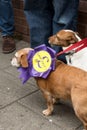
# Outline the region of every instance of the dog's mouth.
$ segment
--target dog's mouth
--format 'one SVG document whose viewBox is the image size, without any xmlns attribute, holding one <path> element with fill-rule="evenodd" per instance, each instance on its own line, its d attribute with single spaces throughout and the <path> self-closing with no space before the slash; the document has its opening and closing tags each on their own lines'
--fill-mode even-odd
<svg viewBox="0 0 87 130">
<path fill-rule="evenodd" d="M 52 48 L 56 46 L 57 47 L 59 45 L 53 44 L 51 43 L 50 45 Z"/>
<path fill-rule="evenodd" d="M 51 47 L 57 46 L 59 46 L 54 43 L 50 42 L 50 40 L 47 42 L 49 43 Z"/>
<path fill-rule="evenodd" d="M 17 68 L 20 68 L 21 66 L 22 65 L 16 64 L 12 64 L 11 62 L 11 65 Z"/>
<path fill-rule="evenodd" d="M 52 44 L 49 45 L 52 47 L 54 47 L 54 45 Z"/>
</svg>

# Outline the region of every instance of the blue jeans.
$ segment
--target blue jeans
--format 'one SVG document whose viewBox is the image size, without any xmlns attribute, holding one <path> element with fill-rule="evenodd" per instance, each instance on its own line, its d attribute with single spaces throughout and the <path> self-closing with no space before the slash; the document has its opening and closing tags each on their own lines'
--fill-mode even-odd
<svg viewBox="0 0 87 130">
<path fill-rule="evenodd" d="M 0 0 L 0 28 L 2 31 L 2 36 L 13 35 L 14 29 L 14 18 L 12 5 L 11 1 L 12 2 L 11 0 Z"/>
<path fill-rule="evenodd" d="M 50 46 L 48 42 L 48 37 L 54 34 L 58 31 L 62 29 L 70 29 L 76 31 L 77 21 L 77 19 L 79 0 L 25 0 L 24 10 L 28 24 L 29 24 L 30 34 L 30 39 L 31 47 L 33 48 L 41 44 L 47 44 L 45 45 Z M 54 45 L 54 48 L 56 51 L 57 52 L 61 51 L 63 49 L 60 47 L 55 47 Z M 59 58 L 60 60 L 65 61 L 65 56 L 63 55 L 62 54 Z"/>
</svg>

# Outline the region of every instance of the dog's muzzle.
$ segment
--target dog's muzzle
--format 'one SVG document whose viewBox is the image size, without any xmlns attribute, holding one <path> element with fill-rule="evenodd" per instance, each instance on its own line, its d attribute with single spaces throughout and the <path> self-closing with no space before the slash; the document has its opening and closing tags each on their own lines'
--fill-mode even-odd
<svg viewBox="0 0 87 130">
<path fill-rule="evenodd" d="M 18 62 L 16 57 L 14 57 L 11 61 L 11 65 L 16 67 L 20 67 L 20 64 Z"/>
</svg>

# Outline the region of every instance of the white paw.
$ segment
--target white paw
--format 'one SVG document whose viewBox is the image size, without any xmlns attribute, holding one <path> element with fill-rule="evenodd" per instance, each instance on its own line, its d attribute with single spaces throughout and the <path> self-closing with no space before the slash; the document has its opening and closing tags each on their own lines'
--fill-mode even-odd
<svg viewBox="0 0 87 130">
<path fill-rule="evenodd" d="M 46 116 L 49 116 L 51 113 L 47 108 L 45 111 L 44 109 L 42 113 Z"/>
</svg>

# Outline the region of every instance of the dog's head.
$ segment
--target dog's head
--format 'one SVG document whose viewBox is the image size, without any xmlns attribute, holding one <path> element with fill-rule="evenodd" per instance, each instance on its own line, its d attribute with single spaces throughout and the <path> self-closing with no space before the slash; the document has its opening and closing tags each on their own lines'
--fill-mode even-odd
<svg viewBox="0 0 87 130">
<path fill-rule="evenodd" d="M 28 67 L 28 65 L 27 56 L 30 50 L 34 50 L 30 48 L 25 48 L 23 49 L 22 49 L 16 52 L 14 57 L 12 58 L 11 63 L 12 66 L 18 67 L 22 66 L 24 68 Z"/>
<path fill-rule="evenodd" d="M 71 30 L 62 30 L 58 32 L 54 35 L 50 37 L 49 38 L 49 42 L 48 40 L 49 44 L 54 45 L 65 47 L 70 46 L 68 45 L 73 44 L 81 40 L 79 36 L 78 37 L 78 33 Z"/>
</svg>

